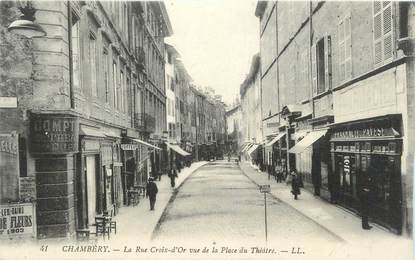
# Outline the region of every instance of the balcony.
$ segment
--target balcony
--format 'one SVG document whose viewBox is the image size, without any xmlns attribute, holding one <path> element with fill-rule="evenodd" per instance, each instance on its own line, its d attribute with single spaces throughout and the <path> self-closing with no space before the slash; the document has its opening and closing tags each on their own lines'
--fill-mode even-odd
<svg viewBox="0 0 415 260">
<path fill-rule="evenodd" d="M 145 113 L 136 113 L 134 116 L 134 128 L 141 132 L 148 132 L 150 133 L 155 131 L 155 117 Z"/>
</svg>

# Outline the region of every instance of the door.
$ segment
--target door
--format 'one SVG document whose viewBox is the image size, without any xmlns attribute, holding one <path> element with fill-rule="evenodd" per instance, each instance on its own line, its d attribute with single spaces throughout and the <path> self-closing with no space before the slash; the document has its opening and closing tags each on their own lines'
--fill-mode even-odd
<svg viewBox="0 0 415 260">
<path fill-rule="evenodd" d="M 96 183 L 96 175 L 97 177 L 96 168 L 96 157 L 94 156 L 87 156 L 86 159 L 86 165 L 87 193 L 87 198 L 88 224 L 90 225 L 94 223 L 95 222 L 96 208 L 97 203 L 96 202 L 96 196 L 97 192 Z"/>
</svg>

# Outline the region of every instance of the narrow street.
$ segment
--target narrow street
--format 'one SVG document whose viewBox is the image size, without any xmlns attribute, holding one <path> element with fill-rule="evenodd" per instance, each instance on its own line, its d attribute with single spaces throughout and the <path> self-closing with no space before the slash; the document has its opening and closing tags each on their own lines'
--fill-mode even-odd
<svg viewBox="0 0 415 260">
<path fill-rule="evenodd" d="M 236 163 L 223 161 L 210 163 L 200 168 L 191 175 L 182 186 L 174 198 L 167 207 L 153 235 L 155 241 L 165 242 L 170 241 L 175 241 L 179 243 L 186 243 L 190 241 L 224 243 L 234 242 L 252 244 L 265 244 L 264 217 L 264 197 L 255 184 L 250 181 L 241 171 Z M 340 238 L 329 232 L 316 223 L 277 199 L 267 195 L 268 227 L 268 242 L 280 244 L 295 244 L 301 241 L 320 240 L 325 243 L 330 242 L 339 242 Z"/>
</svg>

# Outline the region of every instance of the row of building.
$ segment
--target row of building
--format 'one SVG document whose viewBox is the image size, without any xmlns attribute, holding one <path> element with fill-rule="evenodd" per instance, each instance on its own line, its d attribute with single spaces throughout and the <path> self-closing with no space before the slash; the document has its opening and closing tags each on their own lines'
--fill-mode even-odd
<svg viewBox="0 0 415 260">
<path fill-rule="evenodd" d="M 1 58 L 0 109 L 0 238 L 10 238 L 23 236 L 39 238 L 74 237 L 77 230 L 89 229 L 95 222 L 95 216 L 107 212 L 114 215 L 122 207 L 130 204 L 131 195 L 146 183 L 148 176 L 164 174 L 175 167 L 180 167 L 179 159 L 209 159 L 215 154 L 209 151 L 224 144 L 225 130 L 225 110 L 220 98 L 202 88 L 195 87 L 173 47 L 164 43 L 164 38 L 172 35 L 173 31 L 164 3 L 159 1 L 29 1 L 25 3 L 18 1 L 2 1 L 0 5 L 1 12 L 0 25 Z M 22 220 L 18 226 L 12 220 L 17 218 Z"/>
<path fill-rule="evenodd" d="M 293 169 L 302 175 L 305 188 L 324 199 L 359 213 L 360 209 L 359 195 L 363 185 L 370 185 L 372 192 L 372 216 L 374 221 L 388 228 L 394 233 L 411 235 L 413 219 L 412 212 L 415 112 L 414 37 L 415 5 L 409 2 L 373 1 L 364 2 L 312 1 L 304 2 L 258 1 L 255 13 L 260 22 L 260 53 L 254 56 L 250 71 L 240 88 L 240 103 L 227 112 L 230 138 L 246 158 L 258 164 L 262 170 L 274 175 L 277 169 L 282 169 L 286 174 Z"/>
</svg>

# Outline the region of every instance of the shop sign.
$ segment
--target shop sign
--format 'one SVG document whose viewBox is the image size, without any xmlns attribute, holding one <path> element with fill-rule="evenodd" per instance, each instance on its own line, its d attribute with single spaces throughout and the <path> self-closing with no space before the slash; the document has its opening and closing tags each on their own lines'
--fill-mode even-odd
<svg viewBox="0 0 415 260">
<path fill-rule="evenodd" d="M 34 208 L 33 203 L 20 203 L 18 204 L 14 204 L 0 205 L 0 239 L 6 238 L 17 237 L 29 236 L 30 237 L 35 237 L 36 223 L 35 219 Z"/>
<path fill-rule="evenodd" d="M 350 161 L 350 156 L 344 156 L 343 163 L 343 167 L 344 177 L 345 185 L 349 185 L 350 183 L 350 166 L 351 168 Z"/>
<path fill-rule="evenodd" d="M 36 195 L 36 188 L 35 177 L 20 177 L 19 180 L 19 195 L 21 200 L 24 201 L 26 200 L 35 199 Z"/>
<path fill-rule="evenodd" d="M 101 146 L 100 152 L 101 150 L 101 155 L 102 165 L 108 165 L 112 163 L 113 156 L 112 151 L 112 145 L 107 145 L 105 146 Z"/>
<path fill-rule="evenodd" d="M 121 144 L 121 149 L 124 150 L 134 150 L 138 149 L 138 145 L 134 144 Z"/>
<path fill-rule="evenodd" d="M 30 122 L 31 145 L 30 146 L 32 153 L 51 153 L 58 154 L 76 152 L 78 151 L 78 134 L 79 130 L 78 121 L 76 117 L 48 114 L 39 114 L 37 115 L 32 115 Z"/>
<path fill-rule="evenodd" d="M 374 127 L 369 127 L 369 128 L 346 130 L 337 131 L 332 134 L 332 138 L 337 139 L 346 139 L 344 138 L 353 139 L 363 138 L 378 137 L 385 137 L 390 136 L 395 137 L 400 134 L 397 131 L 391 127 L 390 128 Z"/>
<path fill-rule="evenodd" d="M 0 97 L 0 108 L 17 108 L 17 97 Z"/>
</svg>

